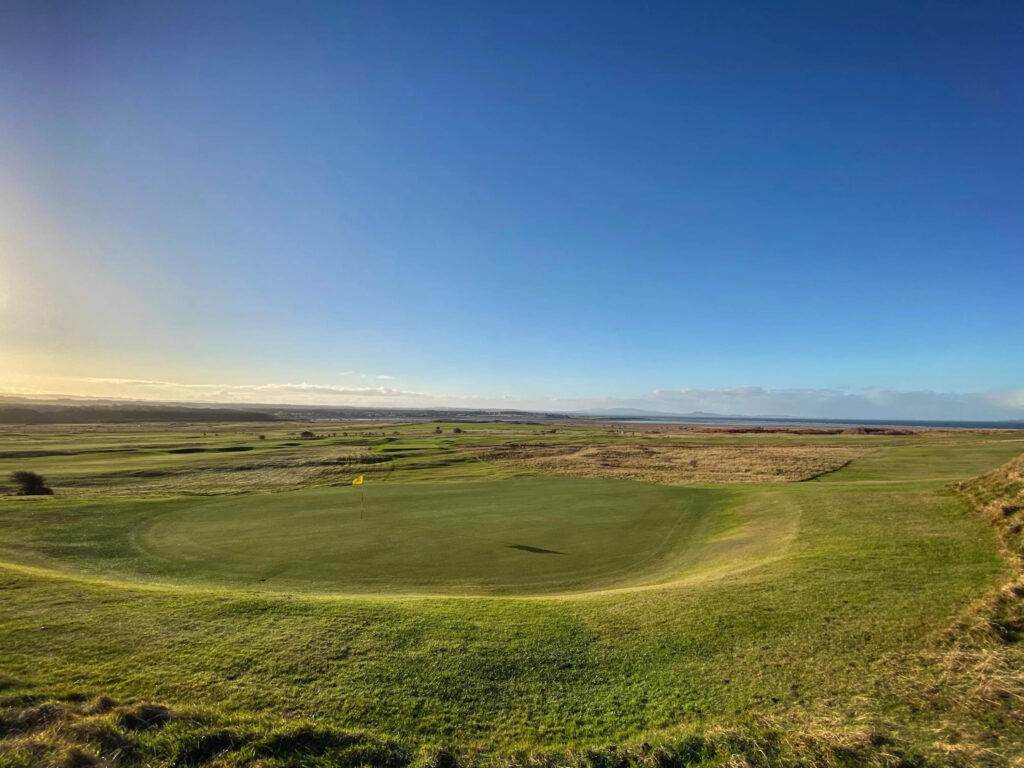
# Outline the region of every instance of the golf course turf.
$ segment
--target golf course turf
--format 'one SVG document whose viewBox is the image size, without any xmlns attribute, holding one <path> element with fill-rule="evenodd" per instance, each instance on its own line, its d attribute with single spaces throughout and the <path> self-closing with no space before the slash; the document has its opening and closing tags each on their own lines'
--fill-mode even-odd
<svg viewBox="0 0 1024 768">
<path fill-rule="evenodd" d="M 598 590 L 657 582 L 730 556 L 731 563 L 750 565 L 740 544 L 764 549 L 764 539 L 754 540 L 725 509 L 733 492 L 596 479 L 518 478 L 506 480 L 452 484 L 399 483 L 325 488 L 281 493 L 72 507 L 41 516 L 30 506 L 5 517 L 5 550 L 16 560 L 19 551 L 32 553 L 25 561 L 131 581 L 152 580 L 199 585 L 326 593 L 543 594 Z M 782 521 L 770 531 L 780 551 L 784 548 L 787 526 Z"/>
<path fill-rule="evenodd" d="M 731 754 L 765 753 L 774 738 L 774 763 L 806 761 L 826 732 L 863 760 L 941 762 L 954 742 L 1010 759 L 1021 731 L 1004 709 L 1013 698 L 968 706 L 978 673 L 952 668 L 943 639 L 1009 578 L 996 533 L 953 485 L 992 470 L 1022 452 L 1024 442 L 1014 433 L 926 433 L 904 437 L 631 435 L 622 442 L 671 440 L 692 445 L 847 445 L 858 453 L 848 465 L 808 482 L 663 485 L 618 479 L 517 476 L 471 459 L 458 441 L 553 440 L 534 427 L 486 426 L 433 438 L 425 425 L 385 425 L 377 434 L 287 447 L 294 452 L 360 448 L 366 465 L 337 464 L 336 484 L 270 493 L 96 498 L 91 491 L 100 456 L 84 444 L 114 436 L 22 435 L 10 438 L 10 451 L 59 441 L 65 495 L 0 501 L 0 699 L 20 711 L 40 701 L 67 702 L 66 720 L 121 723 L 131 702 L 156 702 L 182 715 L 164 728 L 119 731 L 131 750 L 40 728 L 8 732 L 0 764 L 31 765 L 29 739 L 38 741 L 36 754 L 59 762 L 73 743 L 100 761 L 128 764 L 397 764 L 434 760 L 441 748 L 460 762 L 512 761 L 601 762 L 587 751 L 616 744 L 621 760 L 643 762 L 645 742 L 678 752 L 686 739 L 703 739 L 689 761 L 726 764 Z M 177 471 L 183 456 L 204 458 L 188 471 L 222 473 L 226 456 L 252 467 L 261 450 L 168 455 L 176 436 L 152 431 L 117 440 L 138 444 L 148 474 L 166 454 Z M 336 740 L 277 754 L 261 746 L 269 733 L 316 726 Z M 187 743 L 225 732 L 222 748 L 185 760 Z M 102 693 L 121 707 L 90 714 L 72 707 Z M 557 435 L 566 442 L 610 439 L 595 426 Z M 129 452 L 107 470 L 122 482 L 135 457 Z M 238 436 L 196 438 L 207 447 L 235 445 Z M 983 653 L 1018 654 L 1017 645 L 992 643 Z M 360 488 L 342 484 L 365 470 L 365 508 Z M 346 752 L 361 743 L 361 759 Z"/>
</svg>

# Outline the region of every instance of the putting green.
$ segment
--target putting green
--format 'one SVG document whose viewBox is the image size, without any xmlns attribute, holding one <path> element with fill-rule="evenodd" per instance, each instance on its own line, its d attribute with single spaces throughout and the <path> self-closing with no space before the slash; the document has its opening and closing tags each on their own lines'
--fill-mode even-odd
<svg viewBox="0 0 1024 768">
<path fill-rule="evenodd" d="M 500 481 L 441 484 L 367 484 L 362 487 L 333 487 L 282 493 L 82 506 L 52 513 L 44 525 L 37 519 L 37 540 L 21 542 L 13 558 L 25 563 L 116 579 L 264 590 L 342 594 L 553 594 L 657 584 L 710 568 L 720 570 L 735 562 L 749 567 L 753 547 L 764 550 L 786 534 L 776 514 L 770 530 L 759 529 L 742 510 L 752 494 L 718 489 L 670 487 L 621 480 L 520 478 Z"/>
</svg>

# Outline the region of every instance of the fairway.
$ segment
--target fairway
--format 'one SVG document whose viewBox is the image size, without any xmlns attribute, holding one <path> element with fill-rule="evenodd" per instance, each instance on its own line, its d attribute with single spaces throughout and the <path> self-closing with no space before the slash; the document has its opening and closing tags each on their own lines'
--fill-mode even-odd
<svg viewBox="0 0 1024 768">
<path fill-rule="evenodd" d="M 719 512 L 728 495 L 711 489 L 677 488 L 615 480 L 523 478 L 503 481 L 436 484 L 404 483 L 332 487 L 293 492 L 94 506 L 47 515 L 48 529 L 39 533 L 38 547 L 45 552 L 49 541 L 77 541 L 73 559 L 66 550 L 50 551 L 54 563 L 61 557 L 73 571 L 93 571 L 109 577 L 276 590 L 335 593 L 537 594 L 612 588 L 667 579 L 712 557 L 725 531 L 734 550 L 742 532 L 733 528 Z"/>
<path fill-rule="evenodd" d="M 427 766 L 416 756 L 444 746 L 471 765 L 473 754 L 534 764 L 535 750 L 553 750 L 555 766 L 577 749 L 618 743 L 641 759 L 644 741 L 681 757 L 664 765 L 725 764 L 730 749 L 755 754 L 775 738 L 765 722 L 801 734 L 807 722 L 828 740 L 792 742 L 806 765 L 901 764 L 919 764 L 933 749 L 936 710 L 979 743 L 1010 749 L 989 733 L 1020 734 L 1003 720 L 1004 699 L 962 710 L 992 685 L 1014 692 L 1011 673 L 970 664 L 1019 666 L 1018 646 L 993 643 L 947 652 L 943 638 L 1008 578 L 996 535 L 955 486 L 1021 454 L 1020 433 L 934 431 L 895 435 L 702 432 L 658 427 L 620 436 L 604 425 L 541 425 L 400 423 L 344 426 L 337 435 L 297 439 L 307 425 L 76 431 L 42 428 L 9 433 L 0 442 L 0 469 L 38 468 L 51 479 L 54 496 L 0 498 L 0 703 L 20 719 L 22 702 L 73 702 L 84 728 L 102 720 L 119 741 L 60 724 L 28 739 L 50 739 L 56 757 L 70 743 L 128 765 Z M 130 708 L 139 701 L 171 707 L 178 719 L 163 729 L 127 736 Z M 1011 467 L 972 487 L 979 500 L 1002 499 L 1019 471 Z M 30 742 L 0 738 L 0 754 L 29 755 L 17 768 L 33 766 Z M 115 712 L 92 715 L 87 702 L 101 694 L 121 702 Z M 997 519 L 1012 524 L 1022 504 L 998 501 Z M 819 749 L 843 756 L 853 742 L 859 758 L 818 760 Z M 636 473 L 636 478 L 563 476 L 576 472 Z M 881 742 L 852 723 L 862 723 L 894 740 Z M 647 482 L 648 474 L 675 480 L 673 484 Z"/>
</svg>

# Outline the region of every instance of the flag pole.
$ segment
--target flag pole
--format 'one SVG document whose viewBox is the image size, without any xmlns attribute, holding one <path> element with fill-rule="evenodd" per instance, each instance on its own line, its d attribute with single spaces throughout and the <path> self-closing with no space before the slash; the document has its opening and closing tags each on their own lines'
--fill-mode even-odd
<svg viewBox="0 0 1024 768">
<path fill-rule="evenodd" d="M 352 480 L 352 485 L 360 485 L 360 520 L 364 519 L 365 499 L 365 489 L 362 487 L 364 483 L 363 479 L 363 475 L 360 475 Z"/>
</svg>

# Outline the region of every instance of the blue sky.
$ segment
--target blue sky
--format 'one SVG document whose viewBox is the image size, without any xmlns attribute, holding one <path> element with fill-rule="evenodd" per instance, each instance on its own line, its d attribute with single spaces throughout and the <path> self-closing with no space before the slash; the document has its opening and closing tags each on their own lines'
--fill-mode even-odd
<svg viewBox="0 0 1024 768">
<path fill-rule="evenodd" d="M 0 243 L 0 389 L 17 392 L 290 402 L 644 407 L 823 416 L 1024 417 L 1024 337 L 1020 315 L 1024 268 L 1024 6 L 1019 3 L 264 3 L 0 2 Z"/>
</svg>

